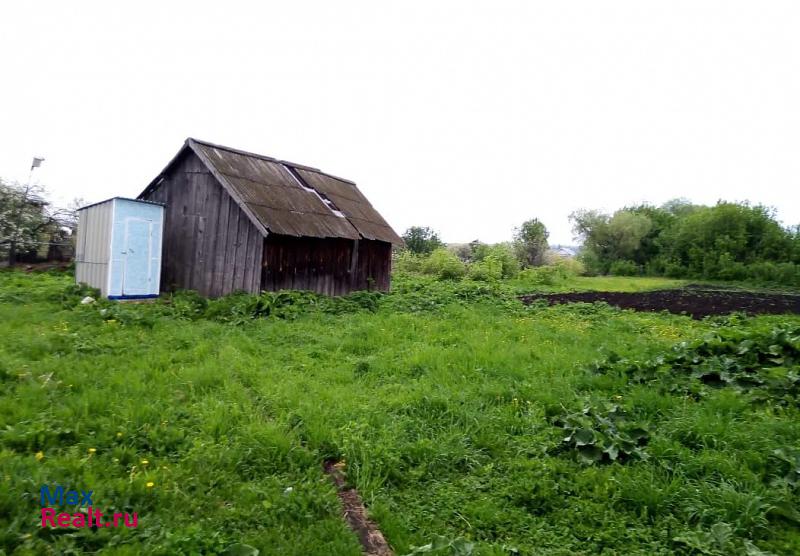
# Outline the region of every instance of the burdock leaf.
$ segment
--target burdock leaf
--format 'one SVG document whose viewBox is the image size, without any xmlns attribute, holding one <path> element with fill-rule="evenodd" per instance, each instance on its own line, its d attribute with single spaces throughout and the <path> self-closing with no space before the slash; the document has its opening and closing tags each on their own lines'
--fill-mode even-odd
<svg viewBox="0 0 800 556">
<path fill-rule="evenodd" d="M 618 447 L 614 444 L 610 444 L 604 451 L 609 457 L 611 461 L 615 461 L 617 459 L 619 452 Z"/>
<path fill-rule="evenodd" d="M 600 447 L 592 445 L 586 445 L 578 448 L 578 458 L 585 463 L 591 464 L 596 463 L 602 460 L 603 451 Z"/>
<path fill-rule="evenodd" d="M 580 447 L 594 444 L 595 440 L 595 435 L 593 430 L 585 428 L 581 428 L 574 433 L 573 437 L 577 446 Z"/>
</svg>

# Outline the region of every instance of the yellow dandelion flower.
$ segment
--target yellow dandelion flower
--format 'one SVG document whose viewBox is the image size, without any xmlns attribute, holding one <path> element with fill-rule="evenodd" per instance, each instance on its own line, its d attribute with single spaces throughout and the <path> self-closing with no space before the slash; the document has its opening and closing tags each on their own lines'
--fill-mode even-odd
<svg viewBox="0 0 800 556">
<path fill-rule="evenodd" d="M 96 453 L 97 449 L 95 448 L 89 448 L 88 451 L 89 454 L 93 454 Z"/>
<path fill-rule="evenodd" d="M 44 457 L 44 453 L 41 451 L 40 451 L 35 454 L 35 457 L 37 461 L 41 461 Z"/>
<path fill-rule="evenodd" d="M 147 488 L 151 488 L 154 487 L 154 482 L 150 481 L 151 482 L 147 482 L 146 485 Z"/>
<path fill-rule="evenodd" d="M 150 462 L 146 459 L 143 459 L 139 462 L 143 465 L 148 465 L 149 463 Z"/>
</svg>

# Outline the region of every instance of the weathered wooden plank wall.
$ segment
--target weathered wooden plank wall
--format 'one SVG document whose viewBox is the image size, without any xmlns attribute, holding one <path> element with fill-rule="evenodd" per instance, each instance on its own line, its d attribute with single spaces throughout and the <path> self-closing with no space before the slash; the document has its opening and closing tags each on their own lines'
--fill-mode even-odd
<svg viewBox="0 0 800 556">
<path fill-rule="evenodd" d="M 263 290 L 276 291 L 285 289 L 308 290 L 328 295 L 344 295 L 354 290 L 369 289 L 387 292 L 390 283 L 391 245 L 385 242 L 364 240 L 356 242 L 348 239 L 328 238 L 300 238 L 273 234 L 268 236 L 264 243 L 263 268 L 261 286 Z"/>
<path fill-rule="evenodd" d="M 145 194 L 142 198 L 166 204 L 162 261 L 162 289 L 193 289 L 206 296 L 216 297 L 240 290 L 256 293 L 263 289 L 274 291 L 285 289 L 310 290 L 329 295 L 340 295 L 363 289 L 387 291 L 390 284 L 391 244 L 382 241 L 361 239 L 296 237 L 276 234 L 264 236 L 196 155 L 189 150 L 175 162 L 159 185 Z"/>
<path fill-rule="evenodd" d="M 260 290 L 263 236 L 194 153 L 187 152 L 172 168 L 162 183 L 142 198 L 166 204 L 162 261 L 162 289 L 193 289 L 206 296 L 216 297 L 238 290 L 256 293 Z"/>
<path fill-rule="evenodd" d="M 355 274 L 353 278 L 352 290 L 368 289 L 378 291 L 388 291 L 390 286 L 391 264 L 391 244 L 387 242 L 361 239 L 358 243 L 358 256 Z"/>
</svg>

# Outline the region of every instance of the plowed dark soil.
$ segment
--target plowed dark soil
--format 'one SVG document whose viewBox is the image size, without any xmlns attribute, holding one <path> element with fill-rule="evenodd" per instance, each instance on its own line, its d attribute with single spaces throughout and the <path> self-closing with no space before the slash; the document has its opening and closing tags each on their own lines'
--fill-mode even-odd
<svg viewBox="0 0 800 556">
<path fill-rule="evenodd" d="M 644 292 L 577 292 L 550 294 L 532 294 L 520 296 L 523 302 L 529 304 L 537 300 L 544 300 L 551 304 L 604 302 L 618 307 L 640 311 L 666 311 L 678 314 L 685 314 L 697 319 L 711 315 L 719 315 L 740 312 L 751 314 L 784 314 L 791 313 L 800 314 L 800 294 L 750 292 L 737 290 L 706 289 L 699 287 L 690 286 L 682 289 L 673 289 Z"/>
</svg>

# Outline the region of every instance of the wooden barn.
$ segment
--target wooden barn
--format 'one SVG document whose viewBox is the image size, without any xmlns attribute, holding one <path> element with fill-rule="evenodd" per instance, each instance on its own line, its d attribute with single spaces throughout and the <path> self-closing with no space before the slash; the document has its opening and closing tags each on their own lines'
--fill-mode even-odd
<svg viewBox="0 0 800 556">
<path fill-rule="evenodd" d="M 354 182 L 327 174 L 318 169 L 189 138 L 163 171 L 148 185 L 138 198 L 165 205 L 161 280 L 162 290 L 193 289 L 206 296 L 216 297 L 240 290 L 256 293 L 262 290 L 298 289 L 336 296 L 363 289 L 386 291 L 390 287 L 391 248 L 403 242 L 359 190 Z"/>
</svg>

